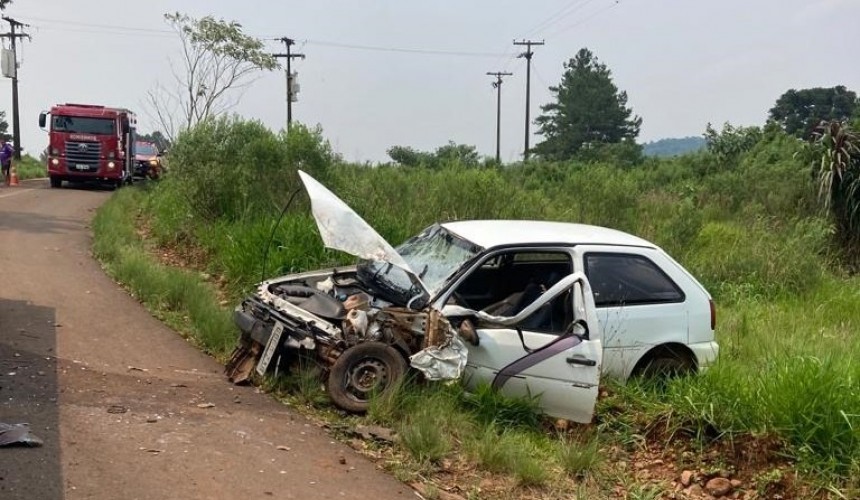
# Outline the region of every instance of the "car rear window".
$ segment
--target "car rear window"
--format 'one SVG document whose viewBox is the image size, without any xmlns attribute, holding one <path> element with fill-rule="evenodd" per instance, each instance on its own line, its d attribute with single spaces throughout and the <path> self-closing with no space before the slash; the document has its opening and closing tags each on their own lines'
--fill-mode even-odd
<svg viewBox="0 0 860 500">
<path fill-rule="evenodd" d="M 585 258 L 585 271 L 593 291 L 596 305 L 600 307 L 677 302 L 682 302 L 685 298 L 682 290 L 653 262 L 645 256 L 619 253 L 586 253 Z"/>
</svg>

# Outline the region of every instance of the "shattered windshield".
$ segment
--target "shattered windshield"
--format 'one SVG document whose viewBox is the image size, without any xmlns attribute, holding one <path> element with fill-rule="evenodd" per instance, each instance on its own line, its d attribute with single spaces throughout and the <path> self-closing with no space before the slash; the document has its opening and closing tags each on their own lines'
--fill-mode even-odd
<svg viewBox="0 0 860 500">
<path fill-rule="evenodd" d="M 397 247 L 397 251 L 421 280 L 431 296 L 440 290 L 448 278 L 453 274 L 467 261 L 476 255 L 481 248 L 450 233 L 437 224 L 426 229 Z M 359 276 L 369 278 L 384 288 L 395 292 L 407 301 L 416 295 L 421 294 L 421 289 L 413 284 L 407 272 L 400 268 L 384 262 L 369 260 L 363 260 L 359 265 Z"/>
</svg>

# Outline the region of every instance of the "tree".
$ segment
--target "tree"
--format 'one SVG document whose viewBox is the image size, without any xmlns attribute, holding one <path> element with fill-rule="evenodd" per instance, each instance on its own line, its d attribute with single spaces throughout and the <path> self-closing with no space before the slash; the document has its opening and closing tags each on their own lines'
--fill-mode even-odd
<svg viewBox="0 0 860 500">
<path fill-rule="evenodd" d="M 248 86 L 255 71 L 275 69 L 278 65 L 274 57 L 264 51 L 263 42 L 243 33 L 241 25 L 234 21 L 229 22 L 209 16 L 197 19 L 178 13 L 164 15 L 165 19 L 178 34 L 182 47 L 181 69 L 173 68 L 174 86 L 170 89 L 159 83 L 148 95 L 151 113 L 169 139 L 173 141 L 180 130 L 189 129 L 199 122 L 227 111 L 237 103 L 242 94 L 234 92 Z"/>
<path fill-rule="evenodd" d="M 418 151 L 411 147 L 407 146 L 393 146 L 386 151 L 386 152 L 393 161 L 403 166 L 410 167 L 417 167 L 429 163 L 432 153 Z"/>
<path fill-rule="evenodd" d="M 780 96 L 773 107 L 769 112 L 769 120 L 777 123 L 789 134 L 805 139 L 809 138 L 814 129 L 823 121 L 846 121 L 854 115 L 860 103 L 855 92 L 847 90 L 845 86 L 837 86 L 830 88 L 790 89 Z"/>
<path fill-rule="evenodd" d="M 813 143 L 819 148 L 820 154 L 812 163 L 819 183 L 819 197 L 825 209 L 831 213 L 835 222 L 837 236 L 851 262 L 860 265 L 860 136 L 841 121 L 820 122 L 813 133 Z"/>
<path fill-rule="evenodd" d="M 8 135 L 8 123 L 6 119 L 6 111 L 0 111 L 0 136 L 5 137 L 14 141 L 15 139 Z"/>
<path fill-rule="evenodd" d="M 481 159 L 476 147 L 464 144 L 458 144 L 450 140 L 446 145 L 440 146 L 433 152 L 419 151 L 407 146 L 393 146 L 387 150 L 387 154 L 395 162 L 403 166 L 414 167 L 440 168 L 451 165 L 470 167 L 477 167 L 480 163 Z"/>
<path fill-rule="evenodd" d="M 751 150 L 763 138 L 763 131 L 758 127 L 753 126 L 747 127 L 736 127 L 727 122 L 719 132 L 708 122 L 704 136 L 707 149 L 722 165 L 730 167 L 735 166 L 741 155 Z"/>
<path fill-rule="evenodd" d="M 8 7 L 8 5 L 12 3 L 12 0 L 0 0 L 0 10 L 5 10 L 6 7 Z"/>
<path fill-rule="evenodd" d="M 588 49 L 582 48 L 575 57 L 564 64 L 565 71 L 559 85 L 548 87 L 556 101 L 541 106 L 542 114 L 534 121 L 538 126 L 538 132 L 546 139 L 534 147 L 534 153 L 547 159 L 562 160 L 574 157 L 586 144 L 593 145 L 619 142 L 634 139 L 638 136 L 642 120 L 627 107 L 627 94 L 616 87 L 612 80 L 611 73 Z"/>
</svg>

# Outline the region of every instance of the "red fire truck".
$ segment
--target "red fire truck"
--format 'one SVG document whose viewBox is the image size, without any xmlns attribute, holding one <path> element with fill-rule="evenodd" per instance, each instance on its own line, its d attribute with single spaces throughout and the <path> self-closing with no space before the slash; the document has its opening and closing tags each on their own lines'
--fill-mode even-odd
<svg viewBox="0 0 860 500">
<path fill-rule="evenodd" d="M 61 104 L 52 107 L 49 113 L 42 112 L 39 117 L 39 126 L 45 130 L 48 116 L 50 114 L 49 143 L 47 154 L 47 166 L 51 187 L 61 187 L 63 181 L 82 182 L 86 181 L 105 182 L 117 187 L 132 182 L 135 154 L 134 150 L 136 119 L 134 113 L 127 109 L 83 104 Z"/>
</svg>

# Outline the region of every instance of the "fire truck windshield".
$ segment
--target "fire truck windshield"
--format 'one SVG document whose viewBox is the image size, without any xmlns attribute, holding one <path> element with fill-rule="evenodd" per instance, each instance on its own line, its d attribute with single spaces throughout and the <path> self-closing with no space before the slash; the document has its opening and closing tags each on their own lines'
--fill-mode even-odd
<svg viewBox="0 0 860 500">
<path fill-rule="evenodd" d="M 115 120 L 108 118 L 96 118 L 84 117 L 62 116 L 54 116 L 52 122 L 52 131 L 99 135 L 110 134 L 115 134 Z"/>
</svg>

